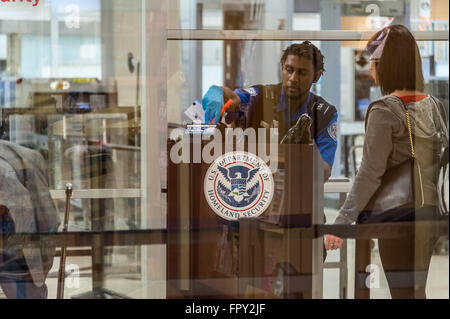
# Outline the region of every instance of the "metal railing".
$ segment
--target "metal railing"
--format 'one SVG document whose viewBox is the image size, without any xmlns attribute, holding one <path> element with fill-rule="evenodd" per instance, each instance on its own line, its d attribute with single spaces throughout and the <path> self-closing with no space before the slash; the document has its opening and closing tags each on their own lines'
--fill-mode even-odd
<svg viewBox="0 0 450 319">
<path fill-rule="evenodd" d="M 167 40 L 239 40 L 262 41 L 296 41 L 300 40 L 321 41 L 367 41 L 378 30 L 368 31 L 338 30 L 296 31 L 276 30 L 210 30 L 188 29 L 167 29 Z M 449 36 L 448 31 L 411 31 L 417 41 L 449 41 Z"/>
</svg>

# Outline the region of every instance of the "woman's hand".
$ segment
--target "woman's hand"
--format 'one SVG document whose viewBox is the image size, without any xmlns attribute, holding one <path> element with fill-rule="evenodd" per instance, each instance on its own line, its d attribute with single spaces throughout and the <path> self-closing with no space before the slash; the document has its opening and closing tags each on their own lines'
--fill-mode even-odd
<svg viewBox="0 0 450 319">
<path fill-rule="evenodd" d="M 334 250 L 338 249 L 342 247 L 343 239 L 340 238 L 332 235 L 326 235 L 325 240 L 325 249 L 328 250 Z"/>
</svg>

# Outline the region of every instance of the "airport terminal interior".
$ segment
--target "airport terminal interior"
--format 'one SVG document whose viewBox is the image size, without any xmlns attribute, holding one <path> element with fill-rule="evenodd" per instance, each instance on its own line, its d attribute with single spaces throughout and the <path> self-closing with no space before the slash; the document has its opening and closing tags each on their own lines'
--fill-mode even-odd
<svg viewBox="0 0 450 319">
<path fill-rule="evenodd" d="M 372 77 L 370 58 L 364 53 L 367 42 L 375 32 L 390 24 L 402 24 L 412 32 L 419 48 L 426 93 L 437 97 L 449 113 L 449 4 L 447 0 L 70 0 L 2 1 L 0 5 L 0 139 L 38 152 L 45 161 L 49 193 L 60 221 L 56 231 L 18 234 L 1 233 L 0 250 L 9 250 L 10 237 L 25 245 L 27 238 L 55 248 L 53 263 L 45 279 L 49 299 L 122 299 L 225 298 L 390 299 L 391 295 L 380 259 L 377 236 L 351 225 L 340 249 L 324 251 L 324 235 L 329 232 L 350 190 L 362 160 L 365 129 L 365 116 L 370 103 L 383 95 Z M 206 190 L 213 165 L 227 165 L 205 160 L 205 149 L 213 136 L 206 131 L 194 132 L 202 123 L 202 99 L 213 84 L 234 89 L 281 83 L 280 59 L 287 46 L 308 40 L 323 53 L 325 73 L 309 89 L 336 107 L 338 117 L 334 132 L 337 144 L 330 178 L 323 184 L 322 161 L 314 143 L 293 146 L 279 145 L 279 169 L 271 178 L 271 200 L 260 215 L 244 219 L 222 216 L 215 210 Z M 426 282 L 427 299 L 449 299 L 449 251 L 448 218 L 440 221 L 441 232 L 433 251 Z M 365 264 L 358 263 L 359 241 L 367 246 Z M 250 194 L 250 177 L 236 188 Z M 179 140 L 184 142 L 180 161 Z M 0 299 L 8 298 L 0 287 Z M 236 194 L 229 202 L 241 201 Z M 394 224 L 390 236 L 398 234 Z M 265 144 L 262 137 L 258 135 L 258 144 Z"/>
</svg>

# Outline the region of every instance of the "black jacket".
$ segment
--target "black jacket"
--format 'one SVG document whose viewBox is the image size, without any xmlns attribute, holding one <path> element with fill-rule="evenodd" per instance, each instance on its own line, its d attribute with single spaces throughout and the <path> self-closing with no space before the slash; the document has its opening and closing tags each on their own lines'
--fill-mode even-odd
<svg viewBox="0 0 450 319">
<path fill-rule="evenodd" d="M 277 112 L 277 107 L 281 100 L 282 83 L 274 85 L 256 85 L 254 86 L 258 91 L 256 103 L 246 116 L 247 120 L 246 126 L 255 128 L 256 129 L 262 127 L 261 122 L 262 120 L 272 126 L 273 120 L 279 121 L 279 133 L 280 139 L 282 138 L 290 127 L 290 123 L 285 123 L 283 119 L 282 112 Z M 322 129 L 326 128 L 337 111 L 334 106 L 330 104 L 321 97 L 311 93 L 311 97 L 308 106 L 308 112 L 312 119 L 311 132 L 311 136 L 315 137 Z"/>
</svg>

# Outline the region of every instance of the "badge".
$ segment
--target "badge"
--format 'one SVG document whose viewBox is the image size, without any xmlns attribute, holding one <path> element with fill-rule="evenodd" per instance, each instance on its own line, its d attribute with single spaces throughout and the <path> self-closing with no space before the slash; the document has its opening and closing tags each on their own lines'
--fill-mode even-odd
<svg viewBox="0 0 450 319">
<path fill-rule="evenodd" d="M 221 217 L 227 220 L 237 220 L 244 217 L 255 217 L 261 215 L 270 205 L 273 196 L 274 188 L 273 176 L 269 168 L 264 161 L 254 154 L 239 151 L 226 153 L 215 160 L 209 167 L 204 180 L 204 194 L 209 205 L 214 212 Z"/>
<path fill-rule="evenodd" d="M 327 130 L 328 130 L 328 133 L 331 138 L 335 141 L 337 141 L 337 124 L 335 121 L 333 124 L 329 126 Z"/>
<path fill-rule="evenodd" d="M 251 87 L 251 88 L 242 89 L 245 91 L 249 94 L 251 95 L 249 96 L 256 96 L 257 94 L 257 90 L 256 92 L 255 88 Z"/>
</svg>

